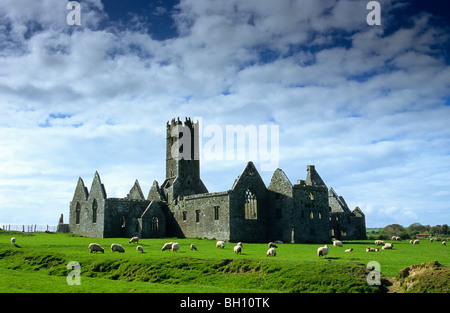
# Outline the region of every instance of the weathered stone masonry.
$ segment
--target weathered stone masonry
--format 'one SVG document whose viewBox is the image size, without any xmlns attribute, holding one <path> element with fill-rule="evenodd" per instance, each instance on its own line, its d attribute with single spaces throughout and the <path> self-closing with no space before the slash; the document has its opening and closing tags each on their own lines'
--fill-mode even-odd
<svg viewBox="0 0 450 313">
<path fill-rule="evenodd" d="M 85 187 L 83 179 L 79 177 L 70 206 L 70 225 L 61 224 L 59 229 L 68 229 L 74 233 L 92 237 L 127 237 L 138 236 L 142 238 L 171 237 L 212 238 L 230 241 L 265 242 L 272 240 L 280 240 L 284 242 L 328 242 L 333 238 L 344 240 L 365 239 L 365 218 L 363 212 L 357 207 L 351 212 L 342 196 L 337 195 L 333 188 L 328 189 L 313 165 L 308 165 L 306 179 L 298 181 L 293 185 L 281 169 L 276 169 L 267 188 L 253 163 L 249 162 L 228 191 L 209 193 L 200 176 L 200 163 L 197 153 L 198 124 L 194 123 L 188 118 L 184 123 L 174 119 L 167 125 L 166 150 L 166 178 L 161 185 L 155 180 L 146 199 L 137 179 L 126 198 L 108 198 L 105 189 L 96 171 L 90 190 Z M 190 159 L 179 159 L 172 157 L 171 148 L 184 149 L 177 145 L 182 135 L 182 131 L 173 133 L 178 125 L 189 129 L 191 136 Z"/>
</svg>

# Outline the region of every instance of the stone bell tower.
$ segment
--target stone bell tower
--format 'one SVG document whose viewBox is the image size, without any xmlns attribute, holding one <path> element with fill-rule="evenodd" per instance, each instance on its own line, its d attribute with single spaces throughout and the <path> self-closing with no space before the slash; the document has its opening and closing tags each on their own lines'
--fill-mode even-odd
<svg viewBox="0 0 450 313">
<path fill-rule="evenodd" d="M 171 201 L 179 196 L 183 196 L 188 195 L 208 192 L 200 177 L 199 132 L 199 123 L 193 123 L 190 118 L 186 118 L 184 123 L 178 118 L 177 120 L 173 119 L 166 124 L 166 179 L 162 186 L 166 195 L 168 201 Z"/>
</svg>

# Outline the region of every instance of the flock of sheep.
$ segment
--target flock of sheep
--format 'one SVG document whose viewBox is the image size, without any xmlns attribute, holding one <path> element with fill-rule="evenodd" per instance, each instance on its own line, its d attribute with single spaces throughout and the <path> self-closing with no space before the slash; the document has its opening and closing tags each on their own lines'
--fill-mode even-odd
<svg viewBox="0 0 450 313">
<path fill-rule="evenodd" d="M 266 257 L 276 256 L 276 248 L 278 248 L 276 244 L 282 242 L 279 241 L 275 242 L 269 242 L 268 249 L 266 253 Z M 179 247 L 180 247 L 178 243 L 171 242 L 163 244 L 162 251 L 169 250 L 174 251 L 172 252 L 178 251 Z M 393 243 L 386 243 L 382 240 L 375 240 L 375 245 L 377 246 L 381 245 L 383 250 L 393 249 Z M 95 243 L 90 243 L 89 248 L 90 252 L 100 252 L 104 253 L 104 249 L 100 245 Z M 329 253 L 328 245 L 326 245 L 317 249 L 317 254 L 319 257 L 323 257 Z M 122 253 L 126 251 L 123 246 L 118 244 L 111 244 L 111 251 L 113 252 L 117 251 Z M 241 254 L 243 244 L 239 241 L 233 249 L 234 253 Z M 216 241 L 216 248 L 225 248 L 225 241 Z M 333 239 L 333 246 L 340 247 L 344 247 L 341 241 Z M 366 247 L 366 252 L 378 252 L 379 248 Z M 130 239 L 130 243 L 138 243 L 139 239 L 138 237 L 134 237 Z M 138 253 L 139 252 L 143 252 L 143 246 L 137 245 L 136 249 Z M 397 236 L 393 236 L 391 241 L 401 241 L 401 238 Z M 191 250 L 197 250 L 196 244 L 191 244 L 190 247 Z M 419 239 L 409 241 L 412 244 L 419 244 Z M 349 252 L 353 251 L 353 247 L 344 251 Z M 446 241 L 442 241 L 442 245 L 446 246 Z"/>
<path fill-rule="evenodd" d="M 277 243 L 283 243 L 279 241 L 274 242 L 269 242 L 266 257 L 272 256 L 276 256 Z M 170 250 L 174 252 L 178 251 L 180 246 L 179 243 L 173 242 L 169 242 L 164 244 L 161 251 Z M 90 253 L 95 252 L 99 252 L 104 253 L 104 248 L 100 245 L 96 243 L 90 243 L 88 247 Z M 386 243 L 382 240 L 375 240 L 375 245 L 377 246 L 381 245 L 383 250 L 393 249 L 393 243 Z M 110 246 L 111 251 L 114 252 L 124 253 L 125 249 L 122 245 L 114 243 Z M 319 257 L 323 257 L 329 253 L 328 245 L 326 245 L 317 249 L 317 254 Z M 139 253 L 144 252 L 142 246 L 137 244 L 140 242 L 138 237 L 132 237 L 128 243 L 137 243 L 136 250 Z M 241 254 L 243 245 L 242 242 L 238 242 L 233 249 L 234 253 Z M 344 247 L 341 241 L 333 239 L 333 246 L 340 247 Z M 216 248 L 225 248 L 225 242 L 220 240 L 216 244 Z M 366 247 L 366 252 L 378 252 L 379 248 Z M 401 241 L 401 238 L 397 236 L 393 236 L 391 241 Z M 421 242 L 417 239 L 415 240 L 410 240 L 410 243 L 415 245 Z M 190 250 L 197 250 L 196 244 L 190 244 Z M 16 237 L 11 237 L 11 244 L 16 245 Z M 350 252 L 354 250 L 351 248 L 344 251 L 346 252 Z M 446 241 L 444 240 L 441 245 L 446 246 Z M 430 238 L 430 243 L 434 240 Z"/>
<path fill-rule="evenodd" d="M 386 250 L 393 249 L 393 243 L 387 243 L 382 240 L 375 240 L 375 245 L 377 246 L 381 245 L 382 246 L 381 250 Z M 326 246 L 320 247 L 317 250 L 317 254 L 319 257 L 323 257 L 328 254 L 329 250 L 328 245 L 324 245 Z M 343 245 L 341 241 L 334 239 L 333 240 L 333 246 L 342 247 L 343 247 Z M 379 248 L 366 247 L 366 252 L 378 252 Z M 397 236 L 393 236 L 391 241 L 399 241 L 403 240 L 401 238 Z M 421 242 L 417 239 L 413 240 L 410 240 L 410 244 L 414 244 L 415 245 L 420 243 Z M 349 248 L 351 249 L 346 249 L 345 252 L 349 252 L 353 251 L 353 248 Z M 442 243 L 442 245 L 446 246 L 446 242 L 445 239 Z M 430 238 L 430 243 L 434 240 Z"/>
<path fill-rule="evenodd" d="M 173 252 L 178 251 L 180 246 L 179 243 L 173 242 L 165 243 L 161 249 L 162 251 L 169 250 Z M 95 252 L 99 252 L 104 253 L 104 248 L 100 245 L 96 243 L 90 243 L 88 247 L 90 253 Z M 268 246 L 269 248 L 267 251 L 266 256 L 276 256 L 276 251 L 277 245 L 273 242 L 269 242 Z M 112 252 L 116 252 L 123 253 L 125 252 L 125 248 L 119 244 L 113 243 L 110 248 Z M 232 250 L 237 254 L 241 254 L 243 245 L 240 241 Z M 225 248 L 225 241 L 217 241 L 216 246 L 218 248 Z M 138 244 L 140 238 L 136 237 L 132 237 L 128 243 L 134 243 Z M 141 253 L 144 252 L 142 245 L 136 245 L 136 251 Z M 190 250 L 198 250 L 195 244 L 190 244 Z M 15 240 L 13 237 L 11 240 Z"/>
</svg>

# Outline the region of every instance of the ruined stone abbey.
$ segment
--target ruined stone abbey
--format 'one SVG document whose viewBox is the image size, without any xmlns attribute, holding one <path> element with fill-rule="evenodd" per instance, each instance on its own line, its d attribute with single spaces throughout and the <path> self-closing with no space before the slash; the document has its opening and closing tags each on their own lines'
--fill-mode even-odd
<svg viewBox="0 0 450 313">
<path fill-rule="evenodd" d="M 194 130 L 199 125 L 187 118 L 184 122 L 174 119 L 167 123 L 166 160 L 166 177 L 161 185 L 155 180 L 146 198 L 137 180 L 125 198 L 108 198 L 105 187 L 96 171 L 90 190 L 85 185 L 83 179 L 79 177 L 70 208 L 69 225 L 60 223 L 59 227 L 80 235 L 102 238 L 109 237 L 127 237 L 154 238 L 161 237 L 212 238 L 228 241 L 261 242 L 280 240 L 284 242 L 302 243 L 313 242 L 319 243 L 328 242 L 333 238 L 344 240 L 365 239 L 365 216 L 357 206 L 352 212 L 342 197 L 326 186 L 313 165 L 306 166 L 306 179 L 292 183 L 281 169 L 276 169 L 267 188 L 252 162 L 248 162 L 229 190 L 219 192 L 209 193 L 200 176 L 200 160 L 195 155 L 198 133 Z M 177 158 L 172 156 L 172 148 L 180 139 L 182 134 L 173 135 L 173 128 L 181 125 L 189 128 L 191 137 L 191 158 Z"/>
</svg>

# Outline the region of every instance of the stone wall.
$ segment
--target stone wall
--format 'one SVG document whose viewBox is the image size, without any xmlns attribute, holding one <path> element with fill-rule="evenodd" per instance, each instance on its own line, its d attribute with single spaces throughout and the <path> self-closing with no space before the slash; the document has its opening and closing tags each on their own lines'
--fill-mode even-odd
<svg viewBox="0 0 450 313">
<path fill-rule="evenodd" d="M 175 221 L 178 225 L 180 230 L 185 237 L 202 238 L 226 240 L 230 240 L 230 228 L 229 205 L 229 192 L 222 192 L 218 193 L 211 193 L 187 196 L 173 204 L 169 207 L 172 213 Z"/>
</svg>

